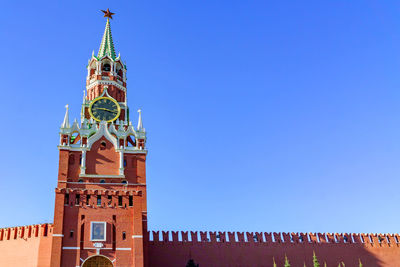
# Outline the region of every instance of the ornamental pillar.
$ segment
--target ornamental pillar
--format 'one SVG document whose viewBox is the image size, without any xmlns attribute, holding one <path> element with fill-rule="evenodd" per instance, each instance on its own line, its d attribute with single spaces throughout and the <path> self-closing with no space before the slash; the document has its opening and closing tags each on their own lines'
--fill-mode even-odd
<svg viewBox="0 0 400 267">
<path fill-rule="evenodd" d="M 86 168 L 86 150 L 82 150 L 81 166 L 80 170 L 81 168 L 80 174 L 83 175 L 85 174 Z"/>
<path fill-rule="evenodd" d="M 120 146 L 120 163 L 119 174 L 122 175 L 124 174 L 124 157 L 123 148 L 124 147 Z"/>
</svg>

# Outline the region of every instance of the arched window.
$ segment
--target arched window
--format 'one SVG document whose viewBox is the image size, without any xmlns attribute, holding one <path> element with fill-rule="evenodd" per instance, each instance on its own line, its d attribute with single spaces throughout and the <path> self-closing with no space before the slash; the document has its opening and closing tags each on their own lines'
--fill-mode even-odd
<svg viewBox="0 0 400 267">
<path fill-rule="evenodd" d="M 122 183 L 123 184 L 127 184 L 128 183 L 127 180 L 123 180 Z"/>
<path fill-rule="evenodd" d="M 95 73 L 96 71 L 96 62 L 94 61 L 92 61 L 90 66 L 90 70 L 89 74 L 91 78 Z"/>
<path fill-rule="evenodd" d="M 105 63 L 103 66 L 102 72 L 103 71 L 109 72 L 111 69 L 111 67 L 109 63 Z"/>
<path fill-rule="evenodd" d="M 105 141 L 102 141 L 100 145 L 100 150 L 105 150 L 107 145 Z"/>
<path fill-rule="evenodd" d="M 105 181 L 106 180 L 102 179 L 101 178 L 100 183 L 105 183 Z"/>
<path fill-rule="evenodd" d="M 78 181 L 79 183 L 83 183 L 83 179 L 79 179 Z"/>
</svg>

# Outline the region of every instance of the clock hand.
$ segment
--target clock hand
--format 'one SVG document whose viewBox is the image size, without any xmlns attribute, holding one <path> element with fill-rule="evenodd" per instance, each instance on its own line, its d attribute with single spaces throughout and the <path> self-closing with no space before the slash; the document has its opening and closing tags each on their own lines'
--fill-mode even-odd
<svg viewBox="0 0 400 267">
<path fill-rule="evenodd" d="M 111 112 L 112 113 L 116 113 L 116 111 L 113 111 L 109 109 L 103 108 L 99 108 L 101 107 L 95 109 L 99 109 Z"/>
</svg>

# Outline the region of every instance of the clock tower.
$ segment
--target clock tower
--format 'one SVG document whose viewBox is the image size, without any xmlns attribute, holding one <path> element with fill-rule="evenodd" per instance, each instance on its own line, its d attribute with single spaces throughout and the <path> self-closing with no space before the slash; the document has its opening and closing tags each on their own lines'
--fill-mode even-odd
<svg viewBox="0 0 400 267">
<path fill-rule="evenodd" d="M 114 14 L 108 10 L 103 13 L 107 20 L 105 29 L 97 55 L 93 52 L 87 66 L 86 88 L 83 99 L 80 123 L 76 120 L 70 125 L 68 105 L 60 130 L 59 157 L 59 168 L 57 186 L 55 190 L 55 207 L 51 262 L 52 267 L 134 266 L 138 267 L 146 265 L 145 260 L 146 248 L 143 237 L 147 230 L 146 181 L 146 133 L 143 127 L 140 109 L 136 127 L 132 124 L 127 99 L 126 66 L 121 58 L 120 54 L 116 55 L 111 32 L 110 20 Z"/>
</svg>

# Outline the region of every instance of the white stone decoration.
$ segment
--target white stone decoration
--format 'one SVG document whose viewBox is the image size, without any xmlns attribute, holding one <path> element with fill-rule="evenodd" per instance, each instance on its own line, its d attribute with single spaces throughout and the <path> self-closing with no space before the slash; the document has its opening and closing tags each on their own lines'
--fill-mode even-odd
<svg viewBox="0 0 400 267">
<path fill-rule="evenodd" d="M 116 138 L 110 134 L 109 130 L 108 132 L 107 122 L 101 120 L 99 130 L 92 136 L 88 139 L 87 146 L 87 147 L 90 151 L 91 146 L 102 137 L 104 136 L 106 139 L 112 143 L 116 151 L 118 151 L 118 143 Z"/>
</svg>

